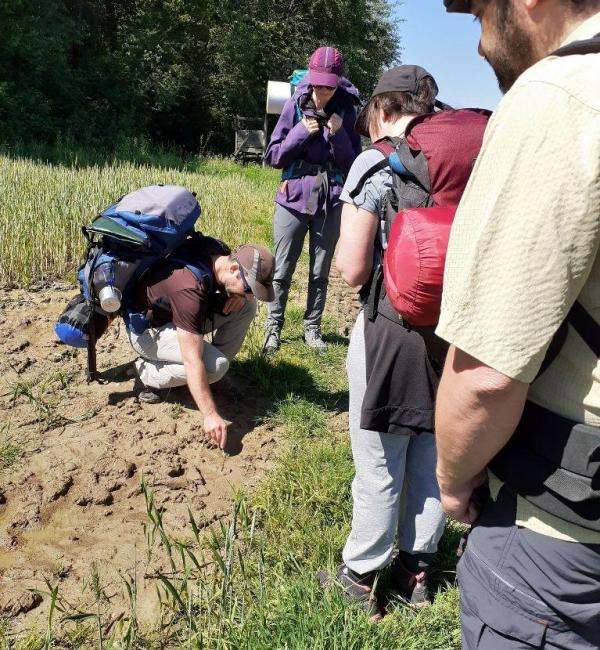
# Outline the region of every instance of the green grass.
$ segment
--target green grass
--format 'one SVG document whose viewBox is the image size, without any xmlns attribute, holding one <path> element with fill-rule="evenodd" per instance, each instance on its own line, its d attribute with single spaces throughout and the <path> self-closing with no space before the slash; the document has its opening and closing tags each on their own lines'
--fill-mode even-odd
<svg viewBox="0 0 600 650">
<path fill-rule="evenodd" d="M 13 435 L 9 434 L 9 424 L 5 422 L 0 429 L 0 477 L 4 471 L 10 469 L 20 458 L 23 452 L 22 446 Z"/>
<path fill-rule="evenodd" d="M 274 468 L 253 494 L 236 493 L 230 517 L 207 534 L 198 530 L 192 514 L 187 537 L 174 539 L 163 526 L 161 514 L 148 493 L 146 532 L 150 555 L 165 557 L 169 571 L 156 580 L 162 604 L 161 621 L 153 631 L 137 627 L 135 575 L 122 575 L 127 614 L 105 635 L 101 634 L 105 613 L 101 598 L 79 620 L 57 592 L 55 609 L 49 630 L 15 638 L 8 623 L 0 621 L 0 641 L 5 649 L 26 650 L 41 648 L 167 648 L 340 650 L 394 648 L 405 650 L 452 650 L 460 647 L 454 549 L 462 529 L 449 523 L 432 580 L 437 593 L 433 607 L 417 612 L 395 603 L 381 624 L 371 625 L 357 608 L 348 607 L 337 589 L 321 589 L 314 576 L 320 568 L 334 569 L 349 530 L 352 503 L 350 485 L 354 470 L 342 413 L 347 410 L 347 388 L 344 361 L 347 348 L 331 318 L 324 320 L 324 333 L 331 343 L 328 353 L 318 356 L 302 343 L 302 307 L 291 304 L 288 310 L 282 350 L 266 361 L 260 355 L 264 306 L 252 326 L 244 347 L 232 370 L 247 386 L 244 393 L 257 396 L 270 406 L 263 419 L 279 429 L 283 446 Z M 235 245 L 246 239 L 269 243 L 272 202 L 278 174 L 255 167 L 241 168 L 228 161 L 209 160 L 196 164 L 193 169 L 163 169 L 123 162 L 102 166 L 51 165 L 0 157 L 0 183 L 9 197 L 0 208 L 0 253 L 4 258 L 2 281 L 25 283 L 71 274 L 82 249 L 77 229 L 119 193 L 148 182 L 176 182 L 198 190 L 203 209 L 201 228 Z M 19 387 L 17 398 L 49 404 L 44 381 Z M 3 235 L 14 220 L 13 245 Z M 16 219 L 8 218 L 9 202 L 16 203 Z M 179 410 L 172 409 L 170 415 L 176 419 Z M 57 585 L 50 581 L 47 594 Z"/>
</svg>

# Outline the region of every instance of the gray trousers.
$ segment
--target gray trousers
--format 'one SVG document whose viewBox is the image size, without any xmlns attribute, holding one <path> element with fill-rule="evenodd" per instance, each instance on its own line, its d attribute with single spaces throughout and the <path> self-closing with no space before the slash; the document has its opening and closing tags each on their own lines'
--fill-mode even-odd
<svg viewBox="0 0 600 650">
<path fill-rule="evenodd" d="M 292 277 L 299 257 L 301 253 L 306 233 L 309 232 L 309 254 L 310 260 L 307 303 L 304 319 L 305 326 L 320 325 L 326 301 L 330 268 L 336 244 L 339 237 L 341 204 L 327 212 L 324 211 L 312 217 L 308 215 L 290 211 L 276 203 L 274 213 L 275 270 L 273 283 L 275 298 L 270 304 L 267 324 L 282 326 Z"/>
<path fill-rule="evenodd" d="M 535 648 L 546 650 L 597 650 L 600 646 L 600 544 L 589 545 L 552 538 L 515 525 L 516 496 L 503 486 L 495 500 L 490 497 L 469 536 L 466 550 L 459 563 L 458 572 L 463 650 L 531 650 Z"/>
<path fill-rule="evenodd" d="M 147 386 L 159 389 L 172 388 L 188 384 L 175 326 L 170 323 L 158 328 L 149 328 L 139 335 L 128 331 L 129 340 L 133 348 L 139 356 L 135 363 L 138 374 L 142 382 Z M 212 343 L 204 342 L 202 358 L 207 374 L 209 383 L 213 383 L 221 379 L 229 369 L 229 364 L 240 350 L 249 327 L 255 315 L 257 307 L 255 300 L 247 302 L 241 310 L 225 316 L 218 314 L 206 319 L 204 334 L 214 331 Z"/>
<path fill-rule="evenodd" d="M 369 431 L 360 428 L 360 417 L 363 398 L 366 388 L 366 369 L 364 335 L 364 311 L 361 310 L 351 335 L 347 359 L 347 370 L 349 381 L 349 424 L 355 472 L 355 477 L 352 484 L 353 514 L 351 531 L 343 551 L 343 561 L 352 570 L 360 574 L 381 569 L 391 562 L 396 536 L 400 550 L 410 553 L 434 553 L 443 533 L 445 520 L 441 507 L 438 484 L 435 475 L 436 451 L 434 434 L 425 433 L 413 436 Z"/>
</svg>

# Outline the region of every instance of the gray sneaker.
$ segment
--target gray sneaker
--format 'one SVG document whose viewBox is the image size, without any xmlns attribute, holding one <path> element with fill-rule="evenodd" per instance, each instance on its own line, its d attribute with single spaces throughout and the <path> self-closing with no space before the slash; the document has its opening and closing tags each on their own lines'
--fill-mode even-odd
<svg viewBox="0 0 600 650">
<path fill-rule="evenodd" d="M 275 324 L 271 324 L 266 327 L 262 348 L 262 354 L 265 355 L 271 354 L 277 351 L 281 345 L 281 328 Z"/>
<path fill-rule="evenodd" d="M 327 343 L 323 340 L 321 332 L 320 327 L 316 325 L 312 325 L 310 326 L 306 326 L 304 332 L 304 340 L 307 346 L 319 352 L 324 352 L 328 349 Z"/>
</svg>

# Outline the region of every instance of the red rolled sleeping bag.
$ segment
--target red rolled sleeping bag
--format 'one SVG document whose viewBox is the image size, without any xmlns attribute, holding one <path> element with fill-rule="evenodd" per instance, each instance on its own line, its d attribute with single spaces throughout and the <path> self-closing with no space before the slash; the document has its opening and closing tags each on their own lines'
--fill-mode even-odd
<svg viewBox="0 0 600 650">
<path fill-rule="evenodd" d="M 414 166 L 408 165 L 422 186 L 428 189 L 433 207 L 411 208 L 400 209 L 394 218 L 388 237 L 388 246 L 384 255 L 384 279 L 388 300 L 405 321 L 414 326 L 433 326 L 437 324 L 440 314 L 444 269 L 451 226 L 458 206 L 480 151 L 490 112 L 482 109 L 460 109 L 422 115 L 411 121 L 399 146 L 404 149 L 400 158 L 404 165 L 421 161 L 421 173 L 416 173 Z M 423 158 L 426 164 L 425 175 L 422 171 Z"/>
<path fill-rule="evenodd" d="M 442 294 L 444 268 L 451 227 L 457 207 L 431 207 L 427 208 L 410 208 L 399 211 L 392 225 L 389 238 L 390 244 L 384 255 L 384 279 L 387 296 L 391 304 L 408 323 L 414 326 L 435 326 L 439 320 Z"/>
</svg>

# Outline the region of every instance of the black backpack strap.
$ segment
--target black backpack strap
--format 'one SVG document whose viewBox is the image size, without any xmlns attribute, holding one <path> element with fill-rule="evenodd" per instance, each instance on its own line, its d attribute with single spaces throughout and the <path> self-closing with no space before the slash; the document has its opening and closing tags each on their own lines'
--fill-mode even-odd
<svg viewBox="0 0 600 650">
<path fill-rule="evenodd" d="M 575 330 L 597 357 L 600 358 L 600 326 L 577 300 L 571 309 L 567 318 L 568 322 Z"/>
<path fill-rule="evenodd" d="M 365 150 L 378 150 L 384 157 L 383 159 L 372 166 L 362 175 L 354 189 L 349 194 L 350 198 L 353 199 L 361 192 L 367 180 L 377 172 L 389 166 L 388 156 L 394 151 L 395 147 L 393 143 L 389 140 L 382 140 L 374 143 Z"/>
<path fill-rule="evenodd" d="M 580 55 L 596 53 L 600 53 L 600 33 L 589 39 L 574 42 L 564 46 L 551 53 L 551 56 L 559 56 Z"/>
<path fill-rule="evenodd" d="M 411 149 L 406 139 L 404 137 L 399 143 L 397 149 L 400 161 L 409 174 L 411 179 L 416 182 L 428 195 L 431 191 L 431 183 L 429 175 L 429 168 L 427 159 L 423 151 L 416 151 Z"/>
<path fill-rule="evenodd" d="M 573 305 L 567 316 L 555 334 L 547 351 L 539 371 L 535 379 L 537 379 L 552 363 L 556 359 L 566 340 L 568 331 L 568 325 L 571 325 L 591 350 L 600 358 L 600 326 L 577 300 Z"/>
</svg>

